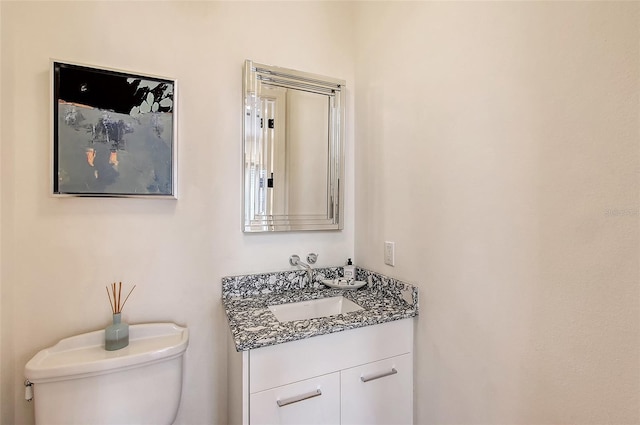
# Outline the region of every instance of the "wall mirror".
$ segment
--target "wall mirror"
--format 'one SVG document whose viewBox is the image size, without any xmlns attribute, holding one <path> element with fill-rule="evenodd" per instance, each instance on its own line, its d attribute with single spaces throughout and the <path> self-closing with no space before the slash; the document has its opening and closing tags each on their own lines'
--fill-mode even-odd
<svg viewBox="0 0 640 425">
<path fill-rule="evenodd" d="M 247 59 L 244 69 L 244 88 L 243 132 L 244 140 L 243 159 L 244 163 L 243 228 L 244 232 L 300 231 L 305 230 L 338 230 L 343 228 L 344 122 L 345 81 L 289 69 L 259 64 Z"/>
</svg>

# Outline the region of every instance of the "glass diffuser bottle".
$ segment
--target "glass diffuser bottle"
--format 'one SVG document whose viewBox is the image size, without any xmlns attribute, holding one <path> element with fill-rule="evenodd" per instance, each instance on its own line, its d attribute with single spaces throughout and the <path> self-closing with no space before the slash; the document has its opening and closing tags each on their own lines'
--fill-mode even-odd
<svg viewBox="0 0 640 425">
<path fill-rule="evenodd" d="M 121 322 L 121 313 L 113 313 L 113 324 L 109 325 L 105 330 L 105 349 L 108 351 L 114 351 L 126 347 L 129 343 L 129 324 Z"/>
<path fill-rule="evenodd" d="M 122 322 L 121 313 L 124 306 L 135 286 L 131 290 L 123 302 L 121 304 L 122 287 L 122 283 L 121 281 L 118 287 L 114 282 L 111 286 L 111 291 L 109 291 L 109 287 L 107 287 L 107 291 L 113 315 L 112 324 L 105 328 L 105 350 L 110 351 L 119 350 L 129 345 L 129 325 Z"/>
</svg>

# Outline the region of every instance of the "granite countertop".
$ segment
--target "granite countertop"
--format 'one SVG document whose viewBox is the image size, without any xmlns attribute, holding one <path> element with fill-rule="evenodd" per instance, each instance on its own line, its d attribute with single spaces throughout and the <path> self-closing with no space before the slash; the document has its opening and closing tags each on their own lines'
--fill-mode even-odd
<svg viewBox="0 0 640 425">
<path fill-rule="evenodd" d="M 417 287 L 367 270 L 357 269 L 356 279 L 368 282 L 368 284 L 358 289 L 336 289 L 325 286 L 320 281 L 326 278 L 331 279 L 341 276 L 342 268 L 314 269 L 314 280 L 310 285 L 307 273 L 298 271 L 229 277 L 223 278 L 223 303 L 237 351 L 243 351 L 376 324 L 418 316 L 418 298 Z M 280 323 L 267 306 L 337 296 L 341 295 L 364 308 L 362 310 L 334 316 L 293 321 Z"/>
</svg>

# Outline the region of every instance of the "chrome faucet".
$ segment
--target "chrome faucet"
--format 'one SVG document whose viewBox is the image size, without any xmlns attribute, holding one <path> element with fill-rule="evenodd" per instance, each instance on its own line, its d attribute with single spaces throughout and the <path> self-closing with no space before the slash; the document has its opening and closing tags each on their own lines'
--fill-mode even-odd
<svg viewBox="0 0 640 425">
<path fill-rule="evenodd" d="M 299 266 L 305 269 L 308 273 L 309 285 L 312 285 L 313 281 L 313 274 L 311 264 L 314 264 L 317 260 L 317 254 L 312 253 L 307 256 L 308 263 L 303 262 L 298 255 L 291 255 L 289 259 L 290 265 L 295 266 Z"/>
</svg>

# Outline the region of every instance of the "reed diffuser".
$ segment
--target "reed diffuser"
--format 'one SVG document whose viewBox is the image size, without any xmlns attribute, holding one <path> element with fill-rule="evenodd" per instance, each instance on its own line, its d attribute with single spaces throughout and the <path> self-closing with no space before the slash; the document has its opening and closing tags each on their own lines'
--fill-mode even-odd
<svg viewBox="0 0 640 425">
<path fill-rule="evenodd" d="M 126 347 L 129 343 L 129 324 L 121 322 L 121 313 L 126 302 L 136 286 L 135 284 L 122 303 L 122 282 L 120 282 L 117 286 L 115 282 L 111 284 L 111 291 L 108 286 L 106 287 L 109 300 L 113 315 L 113 323 L 105 329 L 105 349 L 108 351 L 114 351 Z"/>
</svg>

